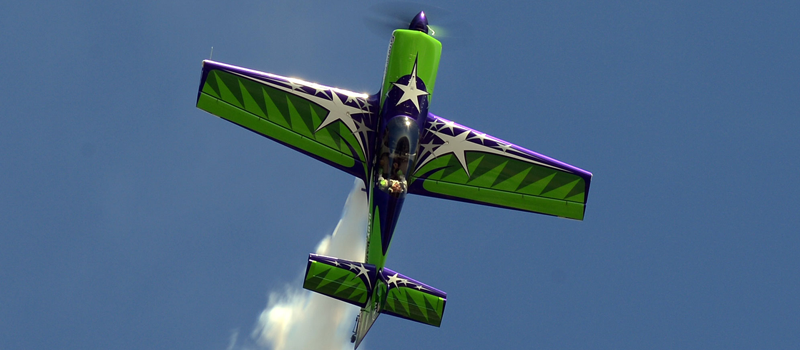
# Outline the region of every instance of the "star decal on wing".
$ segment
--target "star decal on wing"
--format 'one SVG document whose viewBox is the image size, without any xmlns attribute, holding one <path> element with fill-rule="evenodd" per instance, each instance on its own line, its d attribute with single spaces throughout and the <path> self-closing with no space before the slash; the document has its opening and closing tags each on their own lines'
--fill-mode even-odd
<svg viewBox="0 0 800 350">
<path fill-rule="evenodd" d="M 482 143 L 483 145 L 486 138 L 486 134 L 484 133 L 475 133 L 473 137 L 468 139 L 469 140 L 473 140 L 477 139 L 481 141 L 481 145 Z"/>
<path fill-rule="evenodd" d="M 437 119 L 434 119 L 434 120 L 430 122 L 429 127 L 431 129 L 437 129 L 438 131 L 438 127 L 444 124 L 444 123 Z"/>
<path fill-rule="evenodd" d="M 427 143 L 421 143 L 420 160 L 416 166 L 415 171 L 420 169 L 426 164 L 439 157 L 451 154 L 456 157 L 466 174 L 471 176 L 466 159 L 466 152 L 480 152 L 505 156 L 510 158 L 559 170 L 564 170 L 554 166 L 538 161 L 525 154 L 514 149 L 512 144 L 504 142 L 460 125 L 454 122 L 437 117 L 432 120 L 422 139 L 428 139 Z"/>
<path fill-rule="evenodd" d="M 470 142 L 466 140 L 470 133 L 469 131 L 465 131 L 456 136 L 452 136 L 442 133 L 434 132 L 435 135 L 444 141 L 433 153 L 437 157 L 451 153 L 456 157 L 469 177 L 469 171 L 466 160 L 465 152 L 470 151 L 484 151 L 485 146 L 476 143 Z M 432 160 L 433 156 L 427 159 Z M 425 161 L 420 166 L 424 165 Z"/>
<path fill-rule="evenodd" d="M 451 121 L 447 121 L 443 123 L 445 125 L 439 130 L 448 129 L 449 129 L 451 133 L 454 133 L 455 122 Z"/>
<path fill-rule="evenodd" d="M 500 142 L 499 141 L 496 147 L 501 150 L 505 153 L 511 148 L 511 145 L 509 144 L 504 144 Z"/>
<path fill-rule="evenodd" d="M 303 86 L 303 84 L 297 82 L 292 80 L 289 80 L 288 83 L 290 86 L 292 90 L 297 90 L 304 91 L 301 89 Z"/>
<path fill-rule="evenodd" d="M 356 132 L 362 135 L 363 135 L 365 139 L 366 137 L 367 132 L 373 132 L 374 130 L 366 126 L 366 125 L 363 120 L 355 121 L 357 128 Z"/>
<path fill-rule="evenodd" d="M 282 91 L 299 95 L 297 92 L 302 92 L 301 97 L 319 105 L 328 110 L 328 114 L 322 122 L 316 129 L 314 133 L 337 121 L 341 121 L 355 136 L 364 155 L 368 156 L 369 151 L 364 144 L 364 140 L 368 140 L 366 133 L 375 131 L 364 125 L 369 118 L 364 116 L 373 114 L 369 109 L 369 104 L 367 100 L 369 96 L 335 88 L 331 88 L 293 78 L 285 78 L 266 73 L 266 79 L 255 78 L 232 70 L 226 70 L 226 72 L 267 85 Z M 360 127 L 353 116 L 361 115 Z M 346 96 L 344 103 L 340 95 Z M 357 107 L 352 106 L 353 101 Z"/>
<path fill-rule="evenodd" d="M 429 143 L 420 144 L 421 149 L 420 154 L 422 156 L 427 155 L 425 154 L 431 153 L 431 155 L 434 151 L 436 147 L 437 148 L 441 145 L 436 144 L 431 141 L 427 142 Z"/>
</svg>

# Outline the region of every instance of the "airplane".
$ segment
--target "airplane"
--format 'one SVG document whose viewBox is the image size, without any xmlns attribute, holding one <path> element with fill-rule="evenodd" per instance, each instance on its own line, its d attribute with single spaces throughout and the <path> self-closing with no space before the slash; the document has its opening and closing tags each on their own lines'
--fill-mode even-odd
<svg viewBox="0 0 800 350">
<path fill-rule="evenodd" d="M 280 143 L 363 180 L 366 187 L 369 208 L 364 261 L 353 261 L 314 254 L 308 256 L 303 288 L 361 307 L 350 339 L 356 349 L 381 313 L 440 327 L 447 298 L 445 292 L 388 268 L 385 263 L 397 220 L 407 195 L 412 194 L 525 211 L 583 221 L 592 173 L 429 113 L 429 103 L 434 92 L 442 45 L 433 35 L 424 12 L 419 12 L 407 27 L 394 30 L 390 41 L 382 84 L 379 92 L 373 95 L 363 94 L 208 60 L 202 61 L 202 74 L 196 104 L 198 108 Z"/>
</svg>

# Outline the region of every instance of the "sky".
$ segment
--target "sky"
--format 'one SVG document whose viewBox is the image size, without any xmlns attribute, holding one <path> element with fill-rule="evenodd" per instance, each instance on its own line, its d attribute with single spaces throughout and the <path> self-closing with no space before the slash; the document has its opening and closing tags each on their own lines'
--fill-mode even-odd
<svg viewBox="0 0 800 350">
<path fill-rule="evenodd" d="M 449 50 L 445 40 L 431 112 L 594 173 L 584 222 L 422 197 L 407 197 L 386 265 L 448 293 L 447 308 L 440 329 L 383 315 L 368 334 L 365 349 L 525 348 L 530 349 L 791 349 L 800 344 L 800 243 L 798 210 L 800 155 L 800 4 L 790 1 L 430 1 L 473 23 L 474 36 L 469 46 Z M 271 294 L 298 287 L 307 257 L 336 227 L 353 184 L 353 177 L 195 108 L 202 58 L 214 60 L 359 92 L 375 93 L 380 86 L 389 38 L 370 34 L 361 22 L 373 1 L 324 2 L 302 1 L 28 1 L 7 3 L 0 15 L 0 107 L 0 349 L 254 349 L 263 346 L 253 335 Z"/>
</svg>

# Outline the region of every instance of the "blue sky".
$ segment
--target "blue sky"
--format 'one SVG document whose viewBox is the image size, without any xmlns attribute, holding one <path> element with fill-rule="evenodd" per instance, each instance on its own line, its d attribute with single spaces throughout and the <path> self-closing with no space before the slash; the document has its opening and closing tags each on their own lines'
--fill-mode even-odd
<svg viewBox="0 0 800 350">
<path fill-rule="evenodd" d="M 448 292 L 448 306 L 441 329 L 383 316 L 367 337 L 369 349 L 427 348 L 665 349 L 794 348 L 800 341 L 800 238 L 797 234 L 800 109 L 800 5 L 787 1 L 653 1 L 431 2 L 477 22 L 471 47 L 450 51 L 445 43 L 431 112 L 594 172 L 586 219 L 581 222 L 426 198 L 407 198 L 388 261 L 389 267 Z M 0 16 L 2 58 L 0 106 L 0 349 L 226 349 L 233 331 L 246 343 L 270 291 L 295 283 L 316 243 L 334 229 L 353 181 L 349 176 L 194 108 L 202 61 L 214 46 L 214 60 L 362 92 L 375 92 L 380 84 L 388 41 L 366 32 L 361 20 L 370 2 L 248 1 L 234 3 L 174 1 L 70 2 L 29 1 L 6 4 Z"/>
</svg>

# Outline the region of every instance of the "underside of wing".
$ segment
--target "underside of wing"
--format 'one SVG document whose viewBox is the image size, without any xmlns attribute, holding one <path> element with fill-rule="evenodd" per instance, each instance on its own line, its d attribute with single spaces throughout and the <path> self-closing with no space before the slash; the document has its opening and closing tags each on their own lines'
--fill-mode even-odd
<svg viewBox="0 0 800 350">
<path fill-rule="evenodd" d="M 434 115 L 428 114 L 428 127 L 424 132 L 420 141 L 419 157 L 409 183 L 408 192 L 416 194 L 533 212 L 580 220 L 584 217 L 585 207 L 592 174 L 586 171 Z"/>
<path fill-rule="evenodd" d="M 197 107 L 306 154 L 362 179 L 366 179 L 369 155 L 374 144 L 377 119 L 375 103 L 370 96 L 299 80 L 256 71 L 212 61 L 204 60 L 202 77 L 198 94 Z"/>
</svg>

